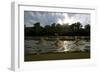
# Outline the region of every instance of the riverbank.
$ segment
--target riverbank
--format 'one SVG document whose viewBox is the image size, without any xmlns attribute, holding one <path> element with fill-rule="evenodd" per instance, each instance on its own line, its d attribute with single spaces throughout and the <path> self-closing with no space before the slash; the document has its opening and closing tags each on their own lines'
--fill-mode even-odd
<svg viewBox="0 0 100 73">
<path fill-rule="evenodd" d="M 73 59 L 89 59 L 90 57 L 90 52 L 55 52 L 57 53 L 52 53 L 38 54 L 25 54 L 24 60 L 25 62 L 32 61 L 37 61 L 50 60 L 61 60 L 64 59 L 62 60 L 66 59 L 66 60 L 70 59 L 68 60 Z"/>
<path fill-rule="evenodd" d="M 46 40 L 56 40 L 58 38 L 61 40 L 70 40 L 68 41 L 72 40 L 75 40 L 76 38 L 77 37 L 78 37 L 82 40 L 90 40 L 90 36 L 33 36 L 35 37 L 29 36 L 31 37 L 25 36 L 25 38 L 23 39 L 28 40 L 40 40 L 42 38 Z"/>
</svg>

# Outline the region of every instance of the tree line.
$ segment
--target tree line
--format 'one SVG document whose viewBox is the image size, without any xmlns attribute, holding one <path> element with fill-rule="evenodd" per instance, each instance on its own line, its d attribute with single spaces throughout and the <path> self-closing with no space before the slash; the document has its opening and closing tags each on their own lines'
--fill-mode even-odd
<svg viewBox="0 0 100 73">
<path fill-rule="evenodd" d="M 79 22 L 74 23 L 70 25 L 66 24 L 61 25 L 61 24 L 54 23 L 50 25 L 41 26 L 40 22 L 36 22 L 38 23 L 33 24 L 33 27 L 26 27 L 26 26 L 25 24 L 24 29 L 25 33 L 24 31 L 25 36 L 90 36 L 90 24 L 86 24 L 83 28 L 83 25 Z"/>
</svg>

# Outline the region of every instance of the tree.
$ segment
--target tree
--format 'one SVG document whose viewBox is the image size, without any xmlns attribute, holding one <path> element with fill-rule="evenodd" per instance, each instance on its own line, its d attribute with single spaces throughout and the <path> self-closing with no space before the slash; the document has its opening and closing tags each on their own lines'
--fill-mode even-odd
<svg viewBox="0 0 100 73">
<path fill-rule="evenodd" d="M 34 32 L 32 33 L 36 36 L 38 36 L 42 35 L 43 27 L 41 27 L 39 22 L 36 23 L 32 25 L 34 25 L 33 28 Z"/>
<path fill-rule="evenodd" d="M 69 35 L 70 31 L 70 25 L 66 24 L 63 24 L 62 27 L 62 35 L 67 36 L 65 35 Z"/>
<path fill-rule="evenodd" d="M 77 30 L 83 29 L 82 28 L 82 24 L 79 22 L 77 22 L 76 25 Z"/>
<path fill-rule="evenodd" d="M 90 25 L 88 23 L 86 26 L 85 24 L 85 29 L 88 30 L 90 30 Z"/>
<path fill-rule="evenodd" d="M 45 36 L 46 34 L 47 36 L 51 35 L 51 26 L 49 25 L 45 25 L 44 28 L 44 32 L 43 30 Z"/>
<path fill-rule="evenodd" d="M 55 35 L 56 31 L 56 23 L 52 23 L 54 24 L 51 24 L 51 26 L 50 30 L 52 35 Z"/>
<path fill-rule="evenodd" d="M 73 35 L 81 35 L 80 32 L 80 31 L 82 28 L 82 24 L 79 22 L 75 23 L 74 23 L 71 25 L 70 26 L 71 31 Z"/>
<path fill-rule="evenodd" d="M 55 32 L 57 36 L 58 34 L 58 36 L 62 34 L 62 28 L 61 24 L 56 24 Z"/>
<path fill-rule="evenodd" d="M 25 30 L 24 28 L 25 32 L 25 36 L 90 36 L 90 24 L 85 25 L 83 29 L 82 27 L 82 24 L 79 22 L 74 23 L 70 25 L 66 24 L 61 25 L 61 24 L 52 23 L 51 25 L 47 25 L 43 26 L 45 27 L 41 26 L 40 22 L 36 22 L 38 23 L 33 24 L 33 27 L 28 27 L 24 25 Z"/>
<path fill-rule="evenodd" d="M 84 28 L 86 35 L 90 36 L 90 24 L 85 25 L 85 28 Z"/>
</svg>

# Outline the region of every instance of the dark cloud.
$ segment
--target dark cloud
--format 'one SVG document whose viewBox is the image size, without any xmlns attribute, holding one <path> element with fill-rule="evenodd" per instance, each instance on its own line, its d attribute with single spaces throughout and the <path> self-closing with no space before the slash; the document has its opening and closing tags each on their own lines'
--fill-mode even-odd
<svg viewBox="0 0 100 73">
<path fill-rule="evenodd" d="M 46 12 L 32 11 L 24 11 L 24 23 L 27 27 L 32 26 L 33 26 L 34 23 L 39 22 L 40 22 L 42 26 L 49 25 L 53 23 L 58 23 L 62 24 L 67 23 L 71 24 L 78 21 L 79 23 L 80 21 L 83 25 L 90 24 L 90 14 L 86 14 L 74 13 L 69 13 L 55 12 Z"/>
</svg>

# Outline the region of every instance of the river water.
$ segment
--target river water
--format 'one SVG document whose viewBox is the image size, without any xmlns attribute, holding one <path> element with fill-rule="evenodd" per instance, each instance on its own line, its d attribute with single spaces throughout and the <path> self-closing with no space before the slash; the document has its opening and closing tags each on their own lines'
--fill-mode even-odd
<svg viewBox="0 0 100 73">
<path fill-rule="evenodd" d="M 38 42 L 40 41 L 32 40 L 25 40 L 25 46 L 24 44 L 25 50 L 25 54 L 29 53 L 30 54 L 42 53 L 55 52 L 64 52 L 77 51 L 82 51 L 83 52 L 87 50 L 90 50 L 90 42 L 85 40 L 82 40 L 78 41 L 78 44 L 76 44 L 76 41 L 63 41 L 56 43 L 59 45 L 57 46 L 55 45 L 55 41 L 47 41 L 40 43 Z M 60 45 L 62 46 L 59 46 Z"/>
</svg>

